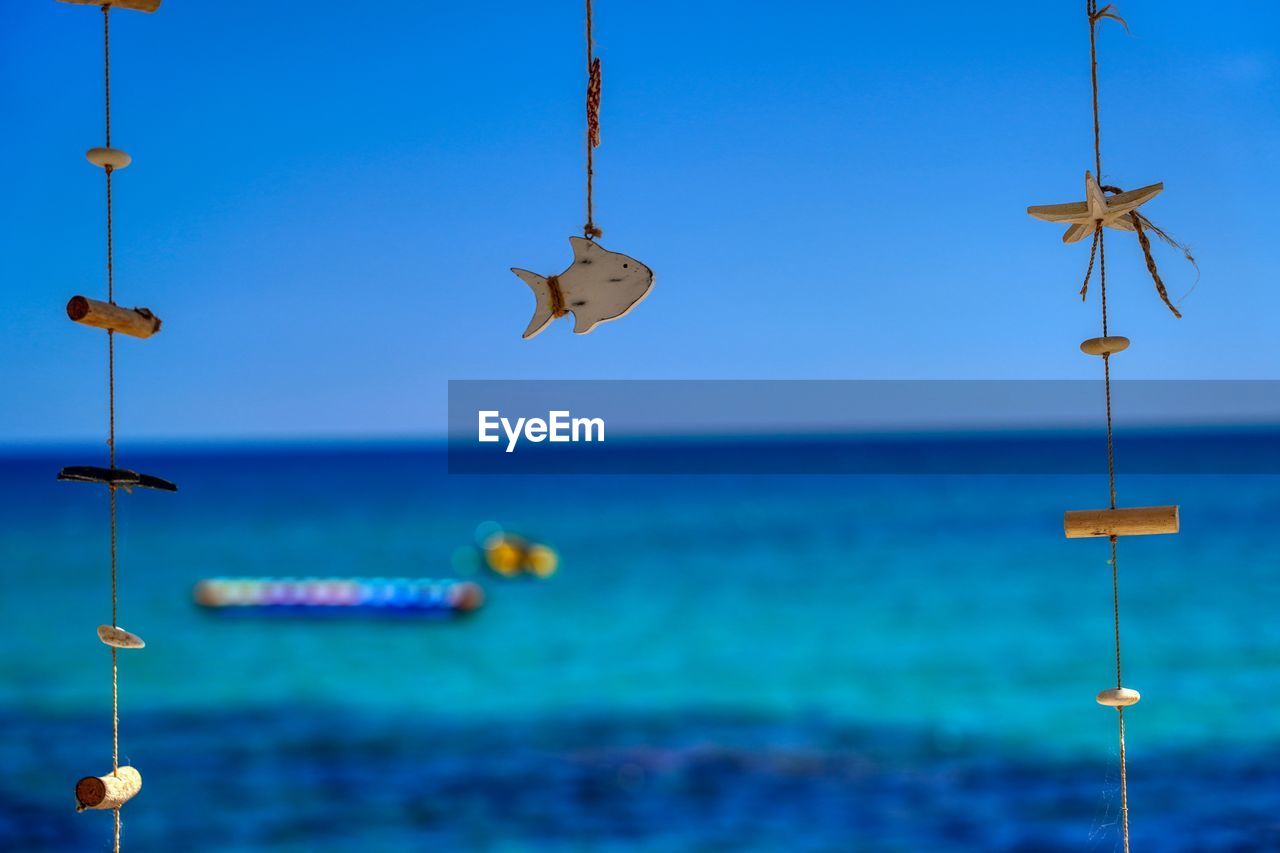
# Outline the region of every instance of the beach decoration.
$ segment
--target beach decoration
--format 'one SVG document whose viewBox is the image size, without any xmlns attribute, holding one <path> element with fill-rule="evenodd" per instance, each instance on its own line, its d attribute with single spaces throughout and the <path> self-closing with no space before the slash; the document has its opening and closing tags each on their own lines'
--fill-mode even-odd
<svg viewBox="0 0 1280 853">
<path fill-rule="evenodd" d="M 176 485 L 159 477 L 138 473 L 130 470 L 117 468 L 104 468 L 93 466 L 66 466 L 59 473 L 56 479 L 64 481 L 97 483 L 129 491 L 134 486 L 172 492 L 177 491 Z"/>
<path fill-rule="evenodd" d="M 118 811 L 121 806 L 140 791 L 142 783 L 140 772 L 130 766 L 119 766 L 110 774 L 98 777 L 92 776 L 81 779 L 76 784 L 77 811 L 92 809 L 104 810 L 109 809 Z"/>
<path fill-rule="evenodd" d="M 603 322 L 624 316 L 641 301 L 651 288 L 654 278 L 652 271 L 645 265 L 625 255 L 605 250 L 590 239 L 570 236 L 574 259 L 570 267 L 558 276 L 544 277 L 526 270 L 513 268 L 513 272 L 530 286 L 536 297 L 535 313 L 523 335 L 525 339 L 535 336 L 557 317 L 572 313 L 575 319 L 574 330 L 575 334 L 586 334 Z"/>
<path fill-rule="evenodd" d="M 594 55 L 592 0 L 586 0 L 586 56 L 587 78 L 586 113 L 586 220 L 582 237 L 569 237 L 573 250 L 573 262 L 563 273 L 544 277 L 517 267 L 511 270 L 533 290 L 535 298 L 534 314 L 522 337 L 527 340 L 539 334 L 557 317 L 574 314 L 574 334 L 587 334 L 601 323 L 625 316 L 648 295 L 654 282 L 654 275 L 650 268 L 629 256 L 605 250 L 594 241 L 603 234 L 594 219 L 593 179 L 594 175 L 594 149 L 600 145 L 600 111 L 602 80 L 600 59 Z"/>
<path fill-rule="evenodd" d="M 358 615 L 367 614 L 382 616 L 406 615 L 427 616 L 462 616 L 478 610 L 485 602 L 484 589 L 474 582 L 450 579 L 407 578 L 213 578 L 200 581 L 193 590 L 193 599 L 199 607 L 226 614 Z"/>
<path fill-rule="evenodd" d="M 108 775 L 83 777 L 75 786 L 77 810 L 111 810 L 114 815 L 114 850 L 119 853 L 121 841 L 121 807 L 141 790 L 141 775 L 135 768 L 119 764 L 119 679 L 118 652 L 122 649 L 141 649 L 146 645 L 141 638 L 118 625 L 117 492 L 139 487 L 175 492 L 177 487 L 165 479 L 117 467 L 115 416 L 115 335 L 119 333 L 145 340 L 161 330 L 161 320 L 146 308 L 124 308 L 115 303 L 114 274 L 113 173 L 132 164 L 130 154 L 111 146 L 110 14 L 113 8 L 155 12 L 161 0 L 60 0 L 71 4 L 100 6 L 103 18 L 105 116 L 105 145 L 87 150 L 86 159 L 105 173 L 106 221 L 106 301 L 76 295 L 65 306 L 69 319 L 83 325 L 105 330 L 107 339 L 108 405 L 107 443 L 109 467 L 71 466 L 61 469 L 58 480 L 105 485 L 109 496 L 111 624 L 97 627 L 98 638 L 110 648 L 112 680 L 112 770 Z"/>
<path fill-rule="evenodd" d="M 140 636 L 116 626 L 100 625 L 97 630 L 98 637 L 105 644 L 114 648 L 136 649 L 145 648 L 145 643 Z"/>
<path fill-rule="evenodd" d="M 1094 141 L 1094 172 L 1085 171 L 1085 201 L 1028 207 L 1029 215 L 1043 220 L 1068 225 L 1062 241 L 1071 244 L 1093 236 L 1088 265 L 1080 295 L 1085 299 L 1096 261 L 1100 285 L 1101 336 L 1081 342 L 1081 352 L 1102 358 L 1105 399 L 1109 505 L 1106 509 L 1065 512 L 1063 529 L 1067 538 L 1108 538 L 1110 545 L 1116 686 L 1102 690 L 1095 697 L 1099 705 L 1115 708 L 1118 714 L 1121 820 L 1124 851 L 1130 850 L 1124 710 L 1140 701 L 1139 692 L 1123 686 L 1118 583 L 1117 540 L 1122 536 L 1178 533 L 1180 523 L 1178 506 L 1122 508 L 1117 506 L 1110 357 L 1129 348 L 1129 338 L 1109 334 L 1104 230 L 1108 228 L 1135 233 L 1159 296 L 1176 318 L 1182 316 L 1170 300 L 1152 254 L 1148 230 L 1181 251 L 1194 266 L 1195 261 L 1187 249 L 1154 224 L 1138 209 L 1164 190 L 1161 182 L 1129 191 L 1100 183 L 1103 174 L 1101 158 L 1097 45 L 1097 32 L 1104 19 L 1127 25 L 1111 3 L 1100 8 L 1095 0 L 1086 0 L 1089 27 Z"/>
</svg>

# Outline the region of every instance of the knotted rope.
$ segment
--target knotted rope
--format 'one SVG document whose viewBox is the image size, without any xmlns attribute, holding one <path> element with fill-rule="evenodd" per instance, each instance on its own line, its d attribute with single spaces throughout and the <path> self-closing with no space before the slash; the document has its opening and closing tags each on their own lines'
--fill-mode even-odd
<svg viewBox="0 0 1280 853">
<path fill-rule="evenodd" d="M 1199 267 L 1189 247 L 1175 239 L 1165 231 L 1152 223 L 1150 219 L 1136 210 L 1131 210 L 1128 214 L 1143 253 L 1147 269 L 1152 278 L 1159 296 L 1175 317 L 1180 319 L 1182 315 L 1170 298 L 1159 271 L 1151 249 L 1151 242 L 1146 232 L 1150 231 L 1167 244 L 1181 251 L 1186 259 L 1190 263 L 1199 271 Z M 1080 293 L 1082 300 L 1086 298 L 1102 229 L 1100 224 L 1095 232 L 1089 262 Z M 1121 188 L 1110 185 L 1101 185 L 1102 191 L 1115 195 L 1124 192 Z"/>
<path fill-rule="evenodd" d="M 1143 253 L 1147 269 L 1152 278 L 1159 296 L 1176 318 L 1181 318 L 1181 314 L 1170 299 L 1165 285 L 1159 273 L 1151 248 L 1151 244 L 1146 232 L 1151 231 L 1167 244 L 1181 251 L 1186 259 L 1199 271 L 1198 265 L 1189 248 L 1155 225 L 1144 214 L 1132 209 L 1128 214 Z M 1098 8 L 1096 0 L 1087 0 L 1087 13 L 1090 26 L 1091 82 L 1094 126 L 1095 167 L 1098 180 L 1102 180 L 1100 136 L 1098 68 L 1096 46 L 1096 27 L 1104 18 L 1116 21 L 1128 30 L 1128 25 L 1111 4 Z M 1080 294 L 1085 299 L 1093 268 L 1094 254 L 1098 250 L 1102 225 L 1099 221 L 1090 256 L 1089 264 Z M 1102 191 L 1119 195 L 1123 190 L 1115 186 L 1101 185 Z"/>
<path fill-rule="evenodd" d="M 551 297 L 551 309 L 553 317 L 557 318 L 563 316 L 568 313 L 565 307 L 563 293 L 559 283 L 559 276 L 552 275 L 547 278 L 546 281 Z"/>
<path fill-rule="evenodd" d="M 1099 10 L 1096 0 L 1087 0 L 1087 13 L 1089 21 L 1093 122 L 1096 173 L 1101 181 L 1102 170 L 1101 159 L 1098 71 L 1096 41 L 1098 23 L 1106 17 L 1125 23 L 1109 4 Z M 1117 706 L 1122 830 L 1124 853 L 1130 852 L 1129 819 L 1127 797 L 1127 768 L 1123 708 Z M 1109 366 L 1109 353 L 1103 354 L 1106 407 L 1106 423 L 1109 491 L 1111 509 L 1116 507 L 1115 460 L 1113 433 L 1111 382 Z M 1110 536 L 1113 597 L 1113 615 L 1117 688 L 1122 688 L 1120 619 L 1118 585 L 1117 536 Z M 1106 291 L 1105 240 L 1103 221 L 1097 220 L 1092 249 L 1097 251 L 1100 283 L 1102 337 L 1108 336 L 1108 317 Z M 1082 297 L 1087 289 L 1088 278 L 1086 274 Z M 1090 272 L 1093 265 L 1093 253 L 1091 249 Z"/>
<path fill-rule="evenodd" d="M 118 569 L 116 485 L 109 482 L 111 602 L 112 627 L 118 627 Z M 104 167 L 106 199 L 106 262 L 108 302 L 114 306 L 113 225 L 112 165 Z M 105 2 L 102 6 L 104 43 L 104 96 L 105 146 L 111 148 L 110 4 Z M 110 469 L 116 469 L 114 345 L 114 330 L 108 329 L 108 444 Z M 112 724 L 112 774 L 118 776 L 119 766 L 119 702 L 118 649 L 111 645 Z M 114 821 L 114 853 L 120 852 L 121 824 L 120 807 L 113 809 Z"/>
<path fill-rule="evenodd" d="M 594 149 L 600 145 L 600 122 L 599 117 L 602 86 L 601 60 L 594 56 L 592 0 L 586 0 L 586 56 L 588 79 L 586 98 L 586 198 L 587 220 L 584 226 L 584 235 L 586 239 L 591 240 L 602 235 L 602 230 L 595 225 L 593 212 L 593 175 Z"/>
</svg>

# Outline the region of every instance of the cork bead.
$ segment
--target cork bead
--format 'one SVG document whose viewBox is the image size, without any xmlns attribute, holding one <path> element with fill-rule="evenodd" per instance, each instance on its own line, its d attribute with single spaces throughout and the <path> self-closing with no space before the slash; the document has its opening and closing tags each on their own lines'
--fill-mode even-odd
<svg viewBox="0 0 1280 853">
<path fill-rule="evenodd" d="M 114 773 L 98 777 L 92 776 L 83 778 L 78 781 L 75 788 L 78 812 L 87 809 L 103 809 L 108 810 L 118 808 L 138 793 L 142 784 L 140 773 L 132 766 L 120 766 Z"/>
<path fill-rule="evenodd" d="M 109 167 L 113 170 L 123 169 L 131 164 L 131 156 L 125 151 L 109 147 L 93 147 L 86 152 L 86 157 L 90 163 L 103 168 Z"/>
<path fill-rule="evenodd" d="M 1100 705 L 1112 707 L 1126 707 L 1136 704 L 1140 699 L 1140 693 L 1135 689 L 1121 687 L 1104 689 L 1097 694 L 1096 700 Z"/>
</svg>

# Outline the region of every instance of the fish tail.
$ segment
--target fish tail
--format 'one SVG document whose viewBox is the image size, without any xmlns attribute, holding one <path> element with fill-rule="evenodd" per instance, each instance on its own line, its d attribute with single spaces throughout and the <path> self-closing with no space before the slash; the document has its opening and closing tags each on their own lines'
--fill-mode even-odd
<svg viewBox="0 0 1280 853">
<path fill-rule="evenodd" d="M 511 271 L 527 284 L 534 293 L 536 301 L 535 310 L 532 318 L 522 337 L 527 340 L 537 335 L 553 320 L 555 316 L 552 292 L 546 278 L 526 270 L 514 268 Z"/>
</svg>

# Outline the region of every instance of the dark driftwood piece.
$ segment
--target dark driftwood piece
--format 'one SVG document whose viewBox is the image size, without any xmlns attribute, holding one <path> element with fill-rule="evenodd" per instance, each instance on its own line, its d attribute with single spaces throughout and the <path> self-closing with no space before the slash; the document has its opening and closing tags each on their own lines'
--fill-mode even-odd
<svg viewBox="0 0 1280 853">
<path fill-rule="evenodd" d="M 58 473 L 57 480 L 96 483 L 125 488 L 140 487 L 176 492 L 178 487 L 171 482 L 151 475 L 141 474 L 125 469 L 115 469 L 92 466 L 67 466 Z"/>
<path fill-rule="evenodd" d="M 115 9 L 135 10 L 150 13 L 155 12 L 161 4 L 162 0 L 104 0 L 67 0 L 59 0 L 63 2 L 78 5 L 86 5 L 99 6 L 108 5 Z"/>
<path fill-rule="evenodd" d="M 147 308 L 123 308 L 117 305 L 77 295 L 68 302 L 66 311 L 70 319 L 83 324 L 129 335 L 140 338 L 148 338 L 160 330 L 162 322 Z"/>
</svg>

